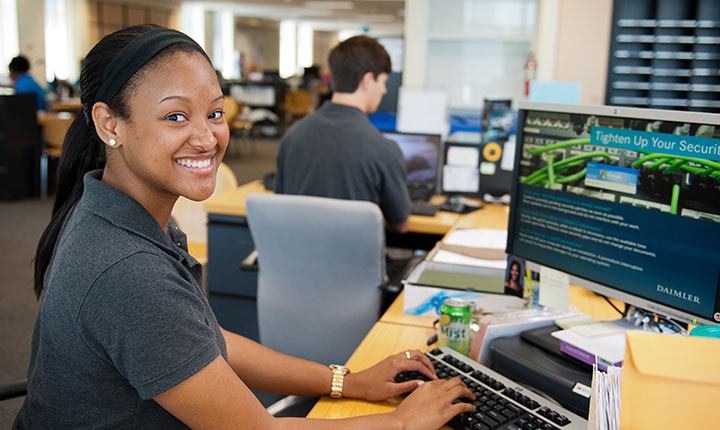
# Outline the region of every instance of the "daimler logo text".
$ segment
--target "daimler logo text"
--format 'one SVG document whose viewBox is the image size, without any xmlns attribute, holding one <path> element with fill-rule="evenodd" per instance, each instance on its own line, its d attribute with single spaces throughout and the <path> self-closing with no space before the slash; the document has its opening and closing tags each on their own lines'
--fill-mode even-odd
<svg viewBox="0 0 720 430">
<path fill-rule="evenodd" d="M 667 295 L 685 300 L 697 304 L 701 304 L 699 297 L 688 293 L 671 288 L 660 285 L 657 285 L 657 291 Z"/>
</svg>

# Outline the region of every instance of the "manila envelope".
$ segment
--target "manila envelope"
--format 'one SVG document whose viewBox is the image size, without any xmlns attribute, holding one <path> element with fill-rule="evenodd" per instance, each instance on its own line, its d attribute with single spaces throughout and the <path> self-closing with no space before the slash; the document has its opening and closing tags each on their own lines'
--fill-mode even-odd
<svg viewBox="0 0 720 430">
<path fill-rule="evenodd" d="M 720 428 L 720 359 L 720 339 L 703 337 L 671 335 L 633 331 L 627 331 L 626 355 L 623 365 L 621 388 L 621 429 L 653 429 L 701 429 Z"/>
</svg>

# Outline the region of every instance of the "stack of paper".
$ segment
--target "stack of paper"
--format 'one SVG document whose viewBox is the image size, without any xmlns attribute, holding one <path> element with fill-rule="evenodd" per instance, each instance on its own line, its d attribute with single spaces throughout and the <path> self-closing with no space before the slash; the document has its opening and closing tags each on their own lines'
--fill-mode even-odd
<svg viewBox="0 0 720 430">
<path fill-rule="evenodd" d="M 616 430 L 620 429 L 621 387 L 622 368 L 612 366 L 608 366 L 605 372 L 599 370 L 597 365 L 593 365 L 592 389 L 588 421 L 588 430 Z"/>
<path fill-rule="evenodd" d="M 504 270 L 506 266 L 505 251 L 507 236 L 507 230 L 477 228 L 479 229 L 458 229 L 451 232 L 432 250 L 428 257 L 430 261 L 440 263 L 491 268 Z"/>
<path fill-rule="evenodd" d="M 489 365 L 489 343 L 493 340 L 499 337 L 515 336 L 524 331 L 547 326 L 552 325 L 557 318 L 562 318 L 579 315 L 573 311 L 560 311 L 549 308 L 538 308 L 501 313 L 497 313 L 483 317 L 479 322 L 479 329 L 472 340 L 470 357 L 485 365 Z M 497 296 L 517 299 L 519 298 L 509 296 Z"/>
<path fill-rule="evenodd" d="M 479 266 L 474 266 L 434 262 L 425 260 L 415 267 L 403 282 L 406 288 L 413 286 L 433 287 L 464 290 L 502 294 L 504 290 L 503 278 L 504 270 Z"/>
<path fill-rule="evenodd" d="M 603 371 L 610 366 L 620 366 L 625 356 L 625 328 L 613 322 L 604 322 L 577 326 L 551 333 L 553 336 L 561 340 L 561 351 L 591 365 L 596 365 Z"/>
</svg>

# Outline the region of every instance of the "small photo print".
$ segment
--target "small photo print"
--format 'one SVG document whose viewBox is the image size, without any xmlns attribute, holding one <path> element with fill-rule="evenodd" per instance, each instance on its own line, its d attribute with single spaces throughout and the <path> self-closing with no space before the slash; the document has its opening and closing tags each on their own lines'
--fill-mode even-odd
<svg viewBox="0 0 720 430">
<path fill-rule="evenodd" d="M 504 287 L 504 293 L 520 297 L 523 297 L 524 291 L 523 285 L 525 272 L 525 260 L 512 256 L 508 256 Z"/>
</svg>

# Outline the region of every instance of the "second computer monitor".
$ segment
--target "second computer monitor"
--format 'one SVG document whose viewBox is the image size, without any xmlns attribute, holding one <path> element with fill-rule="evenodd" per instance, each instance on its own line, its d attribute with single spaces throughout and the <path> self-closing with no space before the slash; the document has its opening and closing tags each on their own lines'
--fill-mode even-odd
<svg viewBox="0 0 720 430">
<path fill-rule="evenodd" d="M 410 190 L 417 189 L 423 189 L 429 192 L 428 197 L 437 191 L 439 178 L 439 167 L 441 164 L 441 136 L 434 134 L 423 134 L 392 132 L 384 132 L 383 135 L 387 138 L 396 142 L 400 149 L 406 162 L 408 187 Z"/>
</svg>

